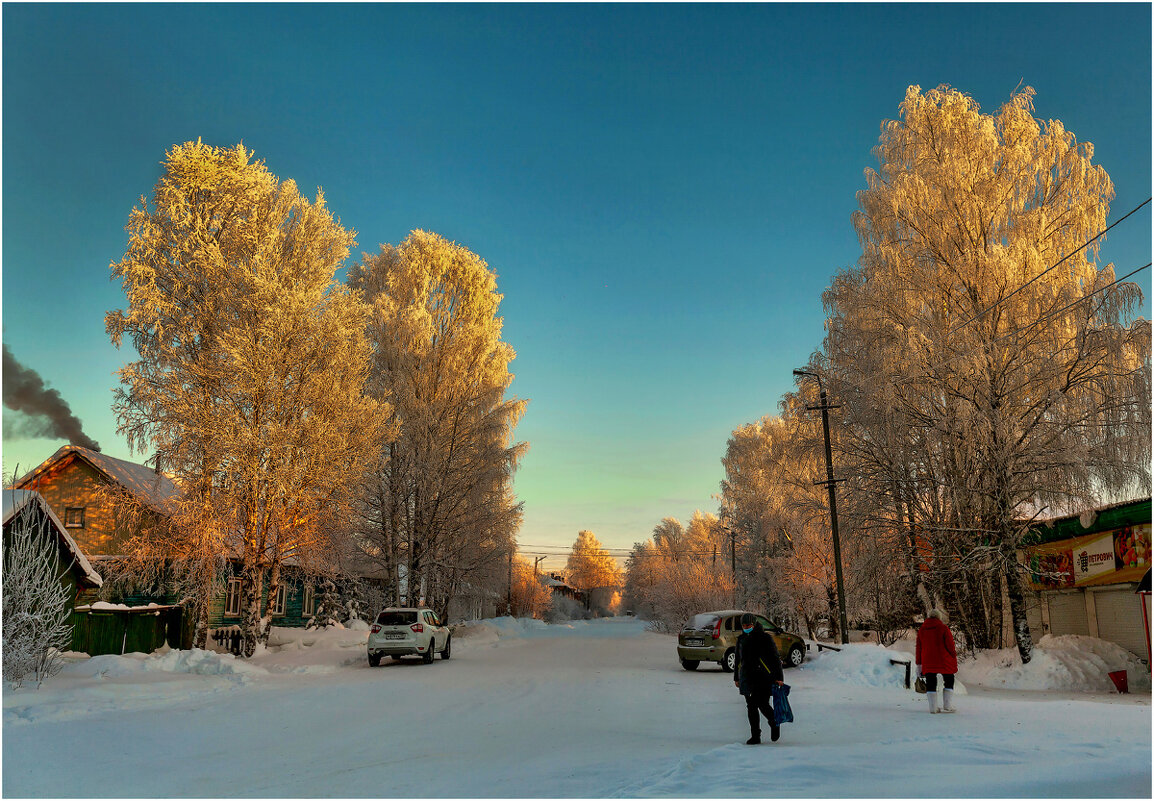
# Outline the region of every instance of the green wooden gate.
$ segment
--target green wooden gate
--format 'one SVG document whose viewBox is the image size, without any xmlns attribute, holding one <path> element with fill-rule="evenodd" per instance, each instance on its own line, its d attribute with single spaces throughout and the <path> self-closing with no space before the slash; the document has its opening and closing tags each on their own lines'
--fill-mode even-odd
<svg viewBox="0 0 1154 801">
<path fill-rule="evenodd" d="M 70 618 L 73 628 L 71 649 L 92 656 L 107 654 L 150 653 L 166 644 L 173 648 L 182 648 L 183 635 L 183 609 L 179 606 L 118 609 L 93 609 L 81 607 L 74 611 Z"/>
</svg>

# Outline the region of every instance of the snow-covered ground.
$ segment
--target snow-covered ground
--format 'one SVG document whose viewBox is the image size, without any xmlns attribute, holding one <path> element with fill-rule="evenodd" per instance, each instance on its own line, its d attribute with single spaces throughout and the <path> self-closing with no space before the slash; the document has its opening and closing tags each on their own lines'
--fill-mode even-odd
<svg viewBox="0 0 1154 801">
<path fill-rule="evenodd" d="M 1146 668 L 1106 642 L 1074 637 L 1043 639 L 1030 666 L 1021 667 L 1013 651 L 987 653 L 960 666 L 957 715 L 929 715 L 924 697 L 903 688 L 904 670 L 889 663 L 913 646 L 852 645 L 840 652 L 811 652 L 804 666 L 785 672 L 796 722 L 784 725 L 781 741 L 746 747 L 745 709 L 729 675 L 709 666 L 687 673 L 676 662 L 673 638 L 645 631 L 645 623 L 627 618 L 557 624 L 504 618 L 459 629 L 448 661 L 405 660 L 370 669 L 364 655 L 365 630 L 275 631 L 273 643 L 248 662 L 204 651 L 78 658 L 41 688 L 3 692 L 3 796 L 8 797 L 1118 797 L 1151 797 L 1151 695 Z M 1118 694 L 1105 674 L 1123 666 L 1129 670 L 1130 695 Z"/>
</svg>

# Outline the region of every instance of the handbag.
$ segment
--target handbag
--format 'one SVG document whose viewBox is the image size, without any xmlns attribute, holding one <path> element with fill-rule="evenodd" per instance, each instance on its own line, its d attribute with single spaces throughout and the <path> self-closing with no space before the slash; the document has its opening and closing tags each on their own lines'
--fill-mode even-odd
<svg viewBox="0 0 1154 801">
<path fill-rule="evenodd" d="M 794 722 L 794 717 L 791 707 L 788 700 L 788 696 L 790 689 L 789 685 L 775 683 L 771 687 L 771 695 L 773 702 L 774 725 L 779 726 L 785 722 Z"/>
<path fill-rule="evenodd" d="M 915 681 L 914 686 L 915 692 L 923 694 L 927 692 L 927 689 L 925 680 L 922 676 L 918 676 Z"/>
</svg>

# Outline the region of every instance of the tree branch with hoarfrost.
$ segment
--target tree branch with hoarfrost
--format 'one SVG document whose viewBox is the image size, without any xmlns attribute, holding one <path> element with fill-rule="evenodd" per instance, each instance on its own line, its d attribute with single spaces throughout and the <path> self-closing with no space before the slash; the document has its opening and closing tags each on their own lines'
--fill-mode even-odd
<svg viewBox="0 0 1154 801">
<path fill-rule="evenodd" d="M 18 688 L 29 676 L 39 687 L 43 681 L 59 672 L 63 665 L 61 654 L 71 643 L 72 626 L 68 623 L 72 594 L 64 578 L 72 563 L 62 564 L 55 536 L 45 516 L 37 516 L 31 502 L 18 511 L 6 530 L 3 545 L 2 671 L 4 682 Z"/>
</svg>

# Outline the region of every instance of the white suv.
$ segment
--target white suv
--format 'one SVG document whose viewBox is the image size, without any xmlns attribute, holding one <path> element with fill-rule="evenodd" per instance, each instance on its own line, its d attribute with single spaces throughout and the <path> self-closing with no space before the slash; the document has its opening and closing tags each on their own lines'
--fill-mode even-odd
<svg viewBox="0 0 1154 801">
<path fill-rule="evenodd" d="M 367 653 L 370 666 L 378 666 L 383 656 L 390 656 L 397 659 L 405 655 L 420 654 L 426 664 L 433 663 L 435 653 L 440 653 L 444 660 L 450 659 L 451 639 L 450 631 L 442 625 L 433 611 L 426 608 L 394 608 L 390 607 L 380 612 L 371 628 L 367 643 Z"/>
</svg>

